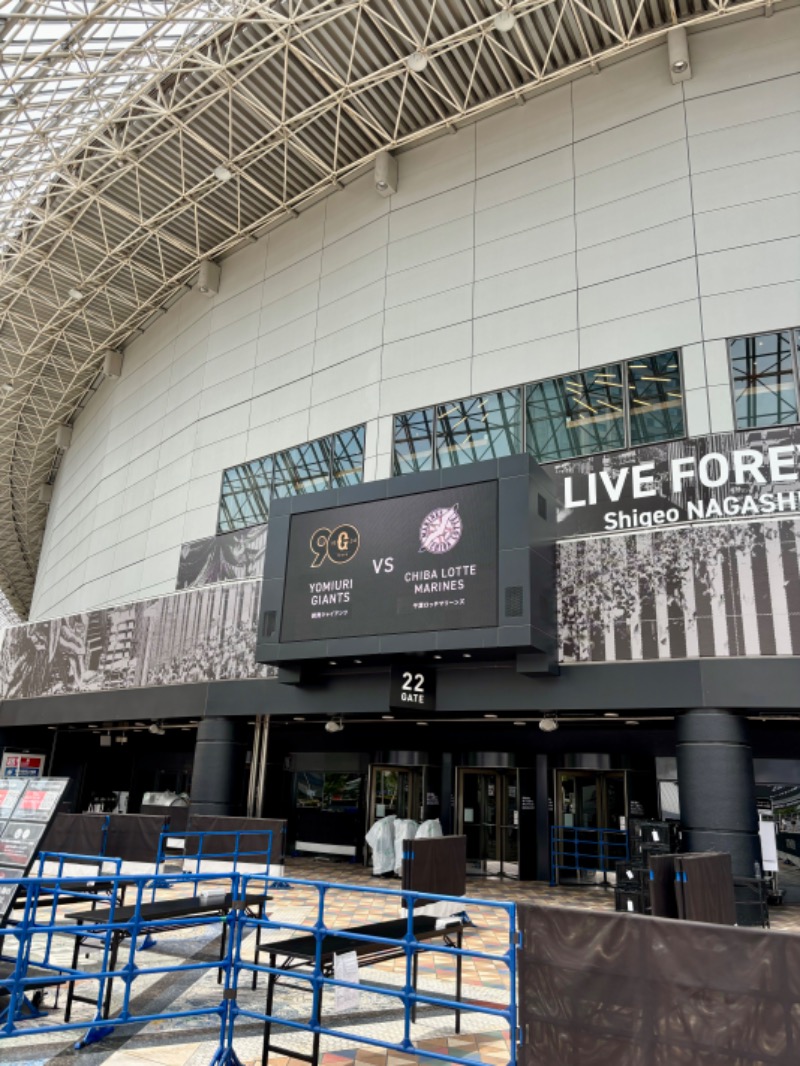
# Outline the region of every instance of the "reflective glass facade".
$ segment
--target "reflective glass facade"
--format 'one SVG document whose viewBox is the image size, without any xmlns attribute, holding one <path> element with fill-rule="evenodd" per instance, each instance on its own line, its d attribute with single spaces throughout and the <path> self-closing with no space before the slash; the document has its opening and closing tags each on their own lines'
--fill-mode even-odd
<svg viewBox="0 0 800 1066">
<path fill-rule="evenodd" d="M 736 428 L 757 428 L 798 422 L 797 373 L 797 359 L 800 330 L 786 330 L 732 339 L 729 344 Z"/>
<path fill-rule="evenodd" d="M 550 462 L 642 444 L 678 439 L 685 435 L 680 353 L 674 350 L 503 390 L 403 413 L 394 418 L 394 474 L 461 465 L 527 451 L 540 462 Z"/>
<path fill-rule="evenodd" d="M 221 534 L 263 523 L 268 520 L 270 499 L 305 494 L 339 486 L 359 483 L 363 478 L 365 427 L 361 425 L 304 444 L 227 469 L 223 473 L 217 533 Z"/>
</svg>

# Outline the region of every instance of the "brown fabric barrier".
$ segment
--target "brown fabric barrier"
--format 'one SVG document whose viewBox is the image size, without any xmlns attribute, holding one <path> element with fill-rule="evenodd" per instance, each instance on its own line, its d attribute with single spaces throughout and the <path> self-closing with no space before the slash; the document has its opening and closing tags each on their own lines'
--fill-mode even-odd
<svg viewBox="0 0 800 1066">
<path fill-rule="evenodd" d="M 674 919 L 680 918 L 676 893 L 675 870 L 675 861 L 677 856 L 670 854 L 664 855 L 653 855 L 649 856 L 650 884 L 650 902 L 652 916 Z"/>
<path fill-rule="evenodd" d="M 49 827 L 39 847 L 39 851 L 66 853 L 95 856 L 101 855 L 103 847 L 103 830 L 107 815 L 98 813 L 58 813 Z"/>
<path fill-rule="evenodd" d="M 736 914 L 731 855 L 727 853 L 708 853 L 683 854 L 676 856 L 676 872 L 682 875 L 678 886 L 679 910 L 680 916 L 688 920 L 729 925 L 736 924 Z"/>
<path fill-rule="evenodd" d="M 797 935 L 607 912 L 598 912 L 521 903 L 517 911 L 522 940 L 519 962 L 520 1022 L 523 1031 L 520 1066 L 734 1066 L 797 1066 L 800 1056 L 800 939 Z"/>
<path fill-rule="evenodd" d="M 466 848 L 467 838 L 463 836 L 446 836 L 448 837 L 412 839 L 404 843 L 404 851 L 412 858 L 404 857 L 402 865 L 402 889 L 454 897 L 466 894 Z"/>
<path fill-rule="evenodd" d="M 271 831 L 272 835 L 270 860 L 272 864 L 283 862 L 285 855 L 286 833 L 286 821 L 281 819 L 203 815 L 190 815 L 187 829 L 191 831 L 219 832 L 227 830 L 231 832 L 240 831 L 264 830 L 265 835 L 245 838 L 240 845 L 242 851 L 256 851 L 261 848 L 265 853 L 269 840 L 265 832 Z M 236 838 L 232 835 L 212 839 L 204 850 L 219 854 L 232 853 L 235 848 Z M 190 856 L 196 854 L 198 842 L 189 838 L 186 842 L 186 854 Z M 255 855 L 251 860 L 244 861 L 257 865 L 262 861 Z"/>
<path fill-rule="evenodd" d="M 111 857 L 119 857 L 125 861 L 149 863 L 155 864 L 157 858 L 160 835 L 167 819 L 157 815 L 111 814 L 107 839 L 106 854 Z"/>
</svg>

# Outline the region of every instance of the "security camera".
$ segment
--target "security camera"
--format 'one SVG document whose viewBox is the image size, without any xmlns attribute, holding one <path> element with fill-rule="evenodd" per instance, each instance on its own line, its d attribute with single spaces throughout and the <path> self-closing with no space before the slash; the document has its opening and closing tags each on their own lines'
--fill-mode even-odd
<svg viewBox="0 0 800 1066">
<path fill-rule="evenodd" d="M 337 719 L 329 719 L 325 724 L 325 730 L 330 733 L 336 733 L 342 731 L 344 728 L 343 722 L 341 718 Z"/>
<path fill-rule="evenodd" d="M 154 722 L 148 727 L 148 731 L 152 734 L 157 735 L 164 735 L 165 730 L 162 724 Z"/>
<path fill-rule="evenodd" d="M 540 720 L 538 724 L 541 731 L 548 733 L 554 732 L 560 727 L 556 716 L 554 715 L 550 717 L 545 717 Z"/>
<path fill-rule="evenodd" d="M 673 84 L 677 84 L 683 81 L 689 80 L 692 76 L 691 62 L 687 32 L 685 26 L 679 26 L 668 31 L 667 40 L 670 77 Z"/>
</svg>

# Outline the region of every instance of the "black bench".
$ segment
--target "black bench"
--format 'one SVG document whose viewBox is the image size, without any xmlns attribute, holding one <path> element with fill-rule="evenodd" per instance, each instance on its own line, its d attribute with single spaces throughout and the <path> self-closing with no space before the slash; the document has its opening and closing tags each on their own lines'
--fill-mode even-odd
<svg viewBox="0 0 800 1066">
<path fill-rule="evenodd" d="M 313 1033 L 312 1053 L 308 1055 L 270 1043 L 271 1021 L 275 985 L 282 976 L 296 970 L 315 967 L 317 956 L 317 938 L 311 934 L 255 946 L 255 962 L 261 953 L 269 955 L 269 966 L 273 972 L 269 973 L 266 999 L 262 1066 L 266 1066 L 271 1050 L 318 1066 L 320 1033 Z M 323 976 L 332 978 L 334 970 L 334 956 L 355 951 L 360 964 L 369 965 L 404 956 L 406 952 L 405 944 L 385 944 L 358 939 L 358 935 L 400 940 L 407 936 L 409 929 L 408 918 L 399 918 L 355 927 L 321 937 L 321 967 Z M 441 937 L 447 946 L 462 948 L 463 924 L 459 919 L 440 928 L 436 926 L 439 920 L 431 916 L 420 916 L 413 919 L 413 936 L 419 942 Z M 307 991 L 314 996 L 319 1018 L 322 1013 L 322 985 L 310 987 L 303 982 L 292 986 Z M 460 1003 L 462 979 L 462 957 L 459 953 L 456 957 L 456 1001 Z M 412 986 L 415 991 L 417 984 L 419 951 L 412 943 Z M 455 1032 L 460 1033 L 460 1010 L 455 1006 Z M 256 989 L 258 972 L 254 969 L 252 987 Z M 416 1020 L 416 1005 L 412 1009 L 412 1020 Z M 284 958 L 279 967 L 275 961 L 278 957 Z"/>
<path fill-rule="evenodd" d="M 136 906 L 118 906 L 112 911 L 110 907 L 96 908 L 67 912 L 65 916 L 68 921 L 80 925 L 88 924 L 91 928 L 85 933 L 75 933 L 75 944 L 72 959 L 72 969 L 76 971 L 81 947 L 90 939 L 104 939 L 110 935 L 109 971 L 115 970 L 120 944 L 132 935 L 149 937 L 156 932 L 168 932 L 187 927 L 193 918 L 228 915 L 232 907 L 231 893 L 216 893 L 206 899 L 198 896 L 140 904 L 140 921 L 135 928 L 125 925 L 133 920 L 136 914 Z M 266 901 L 272 897 L 260 893 L 247 895 L 242 908 L 253 917 L 262 918 Z M 69 983 L 65 1012 L 65 1021 L 70 1021 L 72 1002 L 96 1003 L 96 999 L 83 998 L 75 992 L 75 977 Z M 108 1018 L 114 977 L 108 977 L 106 986 L 102 1017 Z M 227 923 L 223 924 L 219 959 L 223 960 L 227 939 Z M 110 922 L 121 928 L 97 929 Z M 241 907 L 243 901 L 237 901 L 236 905 Z"/>
</svg>

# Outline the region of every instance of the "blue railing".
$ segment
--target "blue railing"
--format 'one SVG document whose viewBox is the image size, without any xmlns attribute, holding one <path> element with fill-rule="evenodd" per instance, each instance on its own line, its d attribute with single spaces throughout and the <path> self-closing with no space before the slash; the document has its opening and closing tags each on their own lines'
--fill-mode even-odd
<svg viewBox="0 0 800 1066">
<path fill-rule="evenodd" d="M 147 900 L 152 875 L 115 873 L 103 875 L 104 893 L 101 902 L 86 890 L 86 879 L 51 875 L 17 880 L 23 904 L 20 920 L 0 930 L 6 951 L 0 959 L 0 988 L 6 995 L 0 1022 L 0 1040 L 29 1034 L 82 1033 L 76 1047 L 87 1045 L 126 1025 L 204 1017 L 213 1022 L 216 1046 L 209 1062 L 215 1066 L 236 1066 L 236 1022 L 260 1021 L 268 1034 L 274 1025 L 309 1033 L 318 1052 L 320 1037 L 333 1037 L 376 1048 L 407 1053 L 415 1050 L 411 1029 L 418 1006 L 445 1009 L 460 1014 L 482 1014 L 509 1027 L 511 1066 L 516 1063 L 517 1027 L 516 972 L 516 909 L 514 903 L 433 895 L 383 888 L 289 879 L 290 885 L 314 896 L 315 919 L 304 925 L 265 915 L 262 904 L 275 881 L 266 874 L 173 873 L 160 878 L 169 892 L 168 916 L 158 917 L 166 902 Z M 312 936 L 316 948 L 302 966 L 291 970 L 292 983 L 306 984 L 314 996 L 309 1021 L 299 1020 L 295 1008 L 284 1012 L 272 1001 L 264 1012 L 243 1004 L 242 998 L 254 978 L 263 973 L 274 986 L 287 969 L 259 961 L 259 942 L 266 933 L 271 940 L 260 947 L 268 952 L 277 931 Z M 395 1041 L 328 1025 L 323 1015 L 323 992 L 327 987 L 355 989 L 388 998 L 402 1008 L 402 1036 Z M 406 907 L 401 936 L 387 936 L 344 928 L 325 909 L 337 892 L 361 898 L 392 897 Z M 154 932 L 204 926 L 223 935 L 224 949 L 217 960 L 145 963 L 140 939 Z M 181 1010 L 179 1000 L 163 1011 L 136 1010 L 136 983 L 156 975 L 201 974 L 217 970 L 222 985 L 208 985 L 208 1002 Z M 395 988 L 382 984 L 343 981 L 331 974 L 332 950 L 322 951 L 327 937 L 344 947 L 360 944 L 374 956 L 405 959 L 401 984 Z M 432 934 L 428 917 L 415 919 L 415 908 L 433 902 L 501 916 L 504 950 L 482 951 L 463 945 L 464 925 L 456 920 Z M 508 997 L 493 1004 L 463 997 L 460 981 L 464 959 L 489 960 L 507 973 Z M 90 1018 L 79 1021 L 43 1018 L 35 1006 L 36 993 L 53 985 L 68 986 L 72 1001 L 76 985 L 89 990 Z M 418 990 L 418 962 L 429 952 L 456 958 L 457 994 L 452 998 Z M 71 965 L 53 963 L 50 943 L 55 936 L 76 938 Z M 78 964 L 78 944 L 101 951 L 99 968 L 88 971 Z M 93 909 L 54 916 L 53 895 L 59 902 L 92 900 Z M 424 1058 L 475 1066 L 477 1059 L 422 1049 Z M 208 899 L 199 886 L 212 883 L 220 906 L 204 914 Z M 43 936 L 47 945 L 43 956 L 34 958 L 33 943 Z M 253 962 L 243 956 L 244 939 L 257 946 Z M 428 922 L 426 936 L 443 938 L 433 944 L 421 934 L 417 922 Z M 122 985 L 112 1011 L 111 982 Z M 119 901 L 124 887 L 133 902 L 125 907 Z M 49 855 L 51 861 L 67 865 L 70 857 Z"/>
<path fill-rule="evenodd" d="M 569 826 L 553 826 L 550 831 L 551 871 L 551 885 L 557 885 L 562 871 L 577 876 L 584 871 L 603 873 L 603 882 L 607 883 L 607 874 L 617 863 L 627 861 L 630 856 L 628 831 L 610 828 L 600 828 L 594 829 Z"/>
<path fill-rule="evenodd" d="M 262 829 L 248 830 L 180 831 L 172 832 L 167 829 L 160 834 L 156 860 L 156 877 L 151 885 L 154 897 L 158 888 L 163 886 L 162 868 L 168 860 L 192 861 L 195 865 L 195 873 L 200 874 L 203 861 L 215 861 L 224 864 L 226 871 L 237 873 L 241 864 L 255 865 L 267 876 L 270 872 L 272 845 L 272 831 Z M 220 838 L 234 839 L 233 849 L 223 851 L 208 851 L 207 840 L 216 841 Z M 266 847 L 242 848 L 243 837 L 246 843 L 255 842 L 253 838 L 266 839 Z M 183 847 L 179 854 L 167 854 L 170 849 L 175 850 L 175 841 L 182 841 Z M 196 847 L 187 851 L 187 844 L 192 844 Z"/>
</svg>

